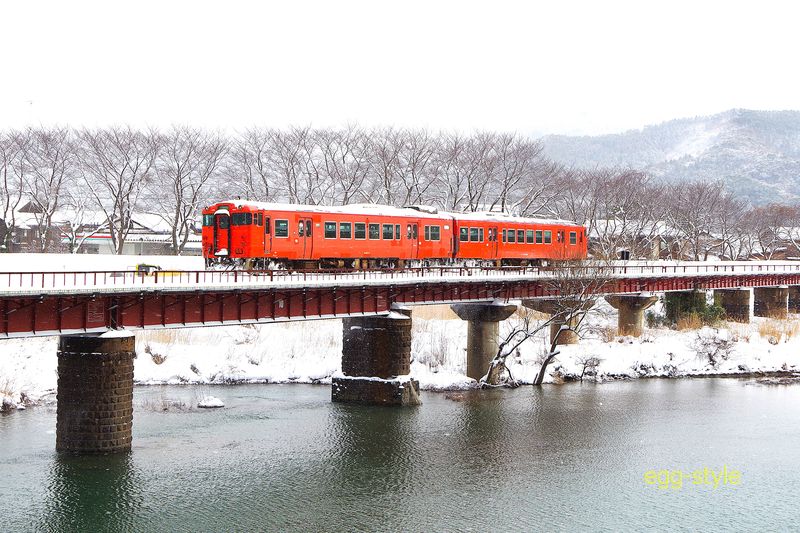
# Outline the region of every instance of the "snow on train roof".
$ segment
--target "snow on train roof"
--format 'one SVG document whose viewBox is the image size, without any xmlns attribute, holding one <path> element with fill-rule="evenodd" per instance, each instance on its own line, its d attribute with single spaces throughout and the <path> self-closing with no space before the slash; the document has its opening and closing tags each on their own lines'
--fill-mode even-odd
<svg viewBox="0 0 800 533">
<path fill-rule="evenodd" d="M 457 220 L 474 221 L 492 221 L 500 223 L 525 223 L 536 222 L 541 224 L 578 225 L 573 222 L 560 219 L 550 219 L 531 217 L 520 217 L 494 212 L 480 212 L 458 213 L 439 211 L 435 208 L 422 206 L 406 207 L 401 208 L 379 204 L 350 204 L 342 206 L 310 205 L 260 202 L 241 200 L 228 200 L 216 203 L 230 203 L 240 207 L 247 206 L 256 209 L 268 211 L 292 211 L 300 209 L 308 212 L 350 214 L 354 215 L 373 214 L 392 216 L 420 218 L 435 218 L 450 217 Z"/>
</svg>

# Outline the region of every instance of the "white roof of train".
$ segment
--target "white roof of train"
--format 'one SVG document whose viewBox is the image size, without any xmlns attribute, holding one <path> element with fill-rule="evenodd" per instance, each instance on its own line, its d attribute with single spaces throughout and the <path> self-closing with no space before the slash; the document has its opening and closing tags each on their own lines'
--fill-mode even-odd
<svg viewBox="0 0 800 533">
<path fill-rule="evenodd" d="M 571 221 L 556 219 L 532 218 L 513 216 L 502 213 L 488 212 L 455 213 L 437 210 L 429 207 L 397 207 L 378 204 L 352 204 L 341 206 L 311 205 L 259 202 L 243 200 L 226 200 L 218 203 L 230 203 L 240 207 L 246 206 L 256 209 L 268 211 L 295 211 L 299 209 L 304 211 L 318 213 L 332 213 L 358 215 L 374 214 L 403 217 L 440 219 L 444 217 L 450 217 L 456 220 L 473 221 L 492 221 L 500 223 L 525 223 L 536 222 L 544 224 L 577 225 Z"/>
</svg>

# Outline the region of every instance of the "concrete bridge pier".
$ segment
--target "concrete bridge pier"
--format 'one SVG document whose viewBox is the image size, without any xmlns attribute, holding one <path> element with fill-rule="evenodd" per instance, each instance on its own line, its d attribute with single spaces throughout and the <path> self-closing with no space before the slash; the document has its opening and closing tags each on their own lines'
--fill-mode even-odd
<svg viewBox="0 0 800 533">
<path fill-rule="evenodd" d="M 750 313 L 751 301 L 751 290 L 746 288 L 735 288 L 733 289 L 716 289 L 713 291 L 715 303 L 724 309 L 727 320 L 742 323 L 749 323 L 751 317 Z"/>
<path fill-rule="evenodd" d="M 590 299 L 586 301 L 580 302 L 569 299 L 559 299 L 542 298 L 538 299 L 528 299 L 522 300 L 523 306 L 553 316 L 570 309 L 586 311 L 594 305 L 594 300 Z M 559 336 L 559 331 L 563 325 L 568 325 L 572 328 L 577 327 L 577 319 L 568 320 L 564 317 L 559 316 L 552 321 L 550 325 L 550 341 L 552 344 L 558 335 L 557 345 L 577 344 L 580 339 L 577 333 L 573 329 L 562 332 Z"/>
<path fill-rule="evenodd" d="M 58 351 L 58 369 L 56 451 L 80 454 L 88 454 L 126 452 L 131 450 L 133 411 L 133 365 L 135 354 L 135 338 L 131 332 L 120 336 L 74 335 L 60 337 Z"/>
<path fill-rule="evenodd" d="M 702 290 L 692 290 L 688 291 L 675 291 L 666 293 L 664 303 L 666 317 L 670 322 L 675 323 L 681 318 L 696 312 L 700 309 L 704 309 L 706 304 L 706 292 Z"/>
<path fill-rule="evenodd" d="M 754 316 L 782 319 L 787 318 L 788 312 L 789 286 L 779 286 L 777 287 L 753 288 L 754 306 Z"/>
<path fill-rule="evenodd" d="M 343 319 L 342 376 L 332 378 L 332 401 L 373 405 L 393 405 L 398 406 L 417 405 L 421 403 L 419 396 L 419 382 L 410 378 L 411 332 L 411 309 L 394 309 L 388 316 L 351 317 Z"/>
<path fill-rule="evenodd" d="M 644 329 L 644 316 L 645 310 L 649 308 L 659 299 L 656 295 L 641 293 L 630 295 L 615 295 L 605 296 L 606 301 L 613 307 L 618 310 L 618 334 L 623 336 L 640 337 Z"/>
<path fill-rule="evenodd" d="M 486 303 L 467 303 L 463 304 L 452 304 L 451 309 L 463 320 L 468 321 L 467 347 L 467 376 L 474 379 L 478 380 L 485 375 L 489 368 L 490 363 L 497 353 L 499 332 L 499 322 L 504 320 L 511 316 L 517 309 L 517 305 Z"/>
</svg>

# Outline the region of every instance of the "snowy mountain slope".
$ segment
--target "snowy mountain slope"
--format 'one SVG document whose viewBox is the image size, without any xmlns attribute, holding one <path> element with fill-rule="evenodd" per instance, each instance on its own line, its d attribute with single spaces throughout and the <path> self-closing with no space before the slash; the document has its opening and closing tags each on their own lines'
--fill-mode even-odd
<svg viewBox="0 0 800 533">
<path fill-rule="evenodd" d="M 598 166 L 629 166 L 645 169 L 668 180 L 693 179 L 724 180 L 734 192 L 750 198 L 753 204 L 800 199 L 800 111 L 754 111 L 736 109 L 711 116 L 680 119 L 618 134 L 587 137 L 549 136 L 544 138 L 545 150 L 550 157 L 562 163 L 580 168 L 592 168 Z"/>
</svg>

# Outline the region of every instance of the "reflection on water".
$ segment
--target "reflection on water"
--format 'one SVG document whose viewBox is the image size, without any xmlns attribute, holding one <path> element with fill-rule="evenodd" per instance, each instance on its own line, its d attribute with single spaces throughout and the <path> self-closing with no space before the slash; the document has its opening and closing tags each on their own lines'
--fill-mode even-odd
<svg viewBox="0 0 800 533">
<path fill-rule="evenodd" d="M 197 393 L 191 386 L 136 389 L 133 451 L 119 456 L 73 457 L 54 454 L 55 411 L 42 408 L 0 417 L 0 499 L 4 507 L 0 525 L 1 531 L 457 531 L 524 530 L 740 529 L 791 530 L 800 483 L 800 387 L 763 387 L 736 380 L 646 380 L 595 386 L 590 384 L 425 395 L 419 408 L 379 408 L 331 404 L 327 386 L 243 386 L 214 388 L 227 407 L 220 410 L 148 411 L 148 399 L 165 397 L 190 403 Z M 744 473 L 741 487 L 715 490 L 690 486 L 666 491 L 643 484 L 643 472 L 652 469 L 718 468 L 725 464 Z"/>
</svg>

